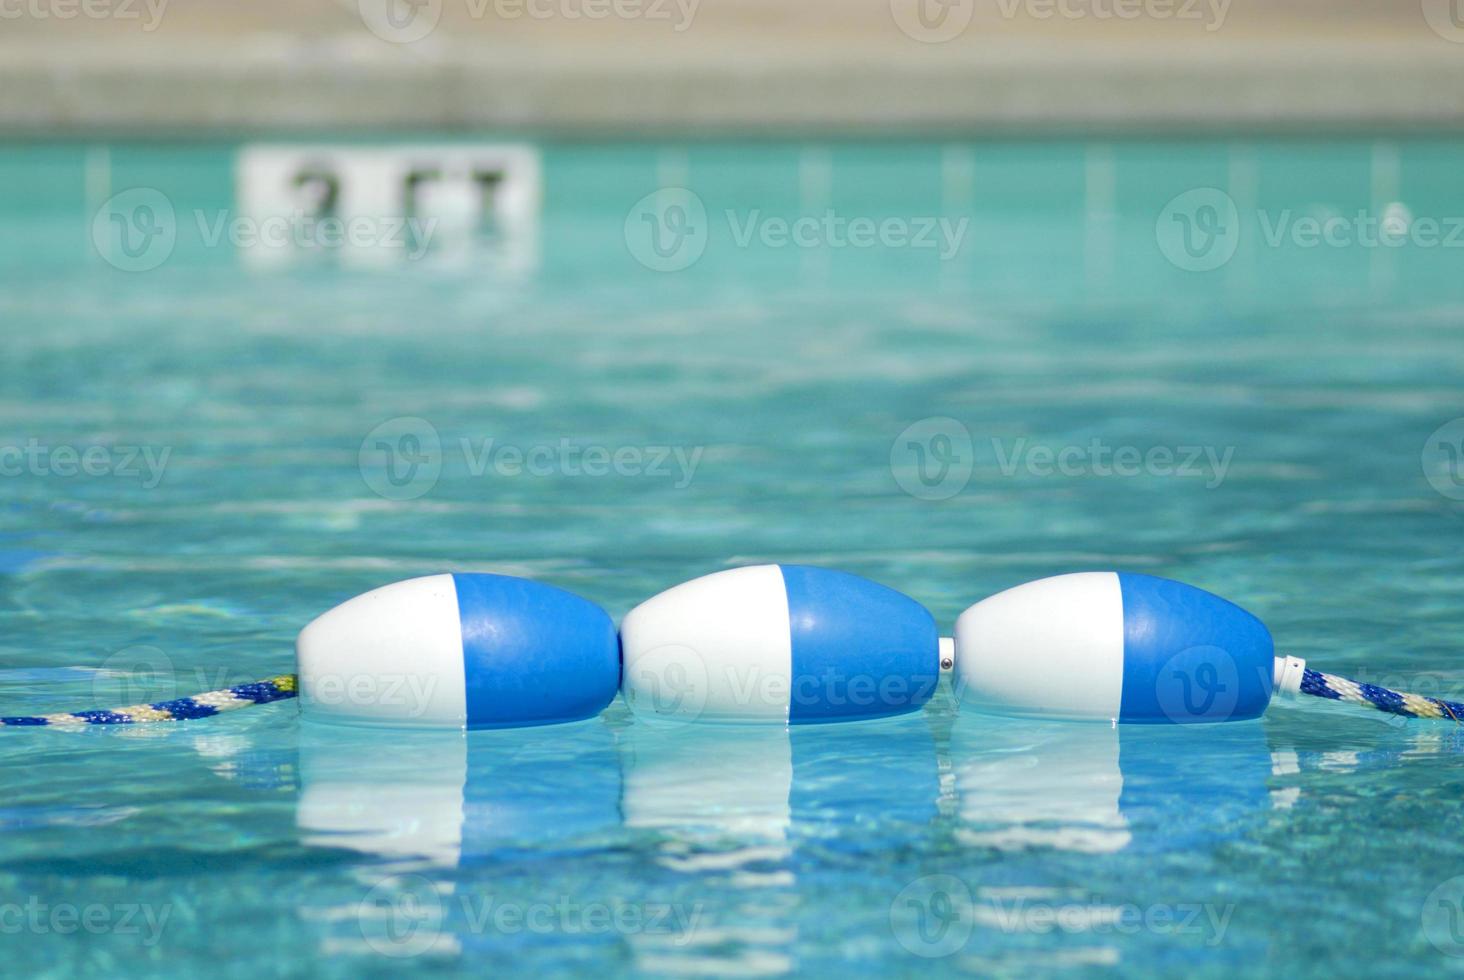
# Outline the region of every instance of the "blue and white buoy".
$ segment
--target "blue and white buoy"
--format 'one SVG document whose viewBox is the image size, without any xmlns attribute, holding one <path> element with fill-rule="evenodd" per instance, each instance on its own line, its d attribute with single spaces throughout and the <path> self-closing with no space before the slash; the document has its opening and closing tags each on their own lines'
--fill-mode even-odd
<svg viewBox="0 0 1464 980">
<path fill-rule="evenodd" d="M 1276 689 L 1296 690 L 1301 680 L 1300 660 L 1275 658 L 1271 635 L 1260 621 L 1238 606 L 1194 586 L 1142 574 L 1091 572 L 1056 576 L 1014 587 L 970 606 L 958 619 L 955 640 L 956 681 L 966 705 L 1005 713 L 1148 723 L 1187 723 L 1248 719 L 1262 714 Z"/>
<path fill-rule="evenodd" d="M 939 640 L 933 617 L 923 606 L 895 590 L 847 573 L 799 565 L 762 565 L 731 569 L 700 577 L 661 593 L 631 610 L 622 623 L 623 688 L 628 704 L 638 715 L 660 719 L 802 724 L 887 716 L 917 709 L 930 698 L 939 680 Z"/>
<path fill-rule="evenodd" d="M 596 715 L 612 702 L 619 684 L 619 648 L 614 623 L 602 608 L 567 591 L 520 578 L 488 574 L 442 574 L 394 583 L 350 599 L 311 622 L 297 637 L 297 658 L 302 704 L 307 714 L 359 723 L 439 728 L 505 728 L 575 721 Z"/>
</svg>

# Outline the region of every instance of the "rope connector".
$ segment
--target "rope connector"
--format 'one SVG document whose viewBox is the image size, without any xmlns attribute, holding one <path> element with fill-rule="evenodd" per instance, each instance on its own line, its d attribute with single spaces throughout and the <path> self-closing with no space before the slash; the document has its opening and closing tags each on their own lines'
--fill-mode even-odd
<svg viewBox="0 0 1464 980">
<path fill-rule="evenodd" d="M 1300 693 L 1303 678 L 1306 668 L 1306 660 L 1292 656 L 1277 657 L 1275 661 L 1273 682 L 1275 695 L 1295 696 Z"/>
</svg>

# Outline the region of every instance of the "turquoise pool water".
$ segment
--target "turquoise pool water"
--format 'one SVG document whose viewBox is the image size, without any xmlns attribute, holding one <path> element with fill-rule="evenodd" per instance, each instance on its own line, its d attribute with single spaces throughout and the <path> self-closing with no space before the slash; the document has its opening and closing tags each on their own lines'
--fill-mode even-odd
<svg viewBox="0 0 1464 980">
<path fill-rule="evenodd" d="M 1450 243 L 1464 142 L 1398 142 L 542 145 L 544 207 L 535 227 L 511 240 L 439 243 L 417 260 L 299 249 L 274 262 L 207 232 L 233 211 L 233 145 L 9 146 L 0 151 L 0 465 L 0 707 L 9 715 L 151 700 L 289 670 L 295 631 L 342 598 L 395 579 L 453 569 L 525 574 L 590 596 L 616 615 L 681 579 L 742 562 L 825 563 L 880 580 L 926 603 L 946 631 L 966 604 L 1021 581 L 1070 570 L 1117 568 L 1181 578 L 1237 600 L 1267 621 L 1281 649 L 1337 673 L 1460 699 L 1464 506 L 1454 464 L 1464 433 L 1464 241 Z M 1449 724 L 1399 722 L 1323 702 L 1275 705 L 1263 721 L 1181 731 L 1042 724 L 960 714 L 945 694 L 922 715 L 798 731 L 646 730 L 618 702 L 600 720 L 559 729 L 454 736 L 345 731 L 300 723 L 293 702 L 172 727 L 0 732 L 0 943 L 16 976 L 527 975 L 1054 975 L 1415 975 L 1464 969 L 1464 734 Z M 108 246 L 108 199 L 138 187 L 160 194 L 174 213 L 166 256 L 138 272 Z M 926 248 L 908 239 L 944 220 L 959 243 Z M 374 433 L 410 454 L 385 461 L 368 445 Z M 876 226 L 873 245 L 846 241 L 857 218 Z"/>
</svg>

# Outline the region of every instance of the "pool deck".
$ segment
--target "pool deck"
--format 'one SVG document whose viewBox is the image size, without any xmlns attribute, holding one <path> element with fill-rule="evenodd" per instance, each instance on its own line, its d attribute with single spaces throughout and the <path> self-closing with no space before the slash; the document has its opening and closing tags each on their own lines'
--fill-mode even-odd
<svg viewBox="0 0 1464 980">
<path fill-rule="evenodd" d="M 1316 0 L 1233 0 L 1199 0 L 1189 17 L 1100 15 L 1127 1 L 1151 9 L 1185 9 L 1190 0 L 952 0 L 956 21 L 911 20 L 910 0 L 422 0 L 433 28 L 418 39 L 372 27 L 371 0 L 319 1 L 303 11 L 282 0 L 198 0 L 175 9 L 165 0 L 88 0 L 116 13 L 107 17 L 25 16 L 0 23 L 0 131 L 15 135 L 160 135 L 210 132 L 518 131 L 573 136 L 818 133 L 1114 131 L 1353 131 L 1453 129 L 1464 125 L 1464 28 L 1431 27 L 1423 12 L 1434 0 L 1359 7 Z M 59 10 L 83 0 L 26 0 L 32 10 Z M 1058 2 L 1078 16 L 1038 16 Z M 587 11 L 627 10 L 627 14 L 591 19 Z"/>
</svg>

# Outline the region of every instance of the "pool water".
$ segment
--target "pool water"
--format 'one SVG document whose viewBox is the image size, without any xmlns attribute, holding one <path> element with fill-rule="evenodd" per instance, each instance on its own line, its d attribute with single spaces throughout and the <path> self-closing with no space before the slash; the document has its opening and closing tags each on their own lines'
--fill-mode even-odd
<svg viewBox="0 0 1464 980">
<path fill-rule="evenodd" d="M 1456 466 L 1464 437 L 1464 237 L 1452 241 L 1464 141 L 1242 142 L 542 145 L 544 206 L 533 231 L 436 243 L 417 259 L 325 248 L 269 256 L 207 230 L 233 207 L 233 145 L 12 145 L 0 150 L 0 636 L 0 711 L 29 714 L 156 700 L 291 670 L 293 634 L 343 598 L 392 580 L 453 569 L 527 575 L 593 598 L 615 615 L 684 578 L 742 563 L 822 564 L 872 577 L 926 603 L 945 632 L 967 604 L 1027 579 L 1111 567 L 1178 578 L 1233 598 L 1268 622 L 1280 650 L 1337 673 L 1458 699 L 1464 696 L 1464 476 Z M 617 701 L 600 719 L 561 728 L 459 735 L 362 731 L 302 723 L 294 701 L 168 727 L 0 731 L 0 942 L 15 976 L 494 975 L 1101 975 L 1413 975 L 1464 970 L 1464 730 L 1325 703 L 1276 703 L 1262 721 L 1176 729 L 1042 723 L 960 713 L 944 692 L 924 713 L 884 721 L 783 731 L 645 727 Z M 168 203 L 166 255 L 109 250 L 109 200 L 141 187 Z"/>
</svg>

